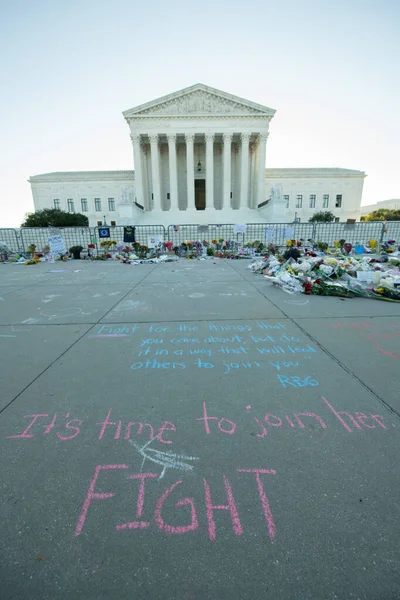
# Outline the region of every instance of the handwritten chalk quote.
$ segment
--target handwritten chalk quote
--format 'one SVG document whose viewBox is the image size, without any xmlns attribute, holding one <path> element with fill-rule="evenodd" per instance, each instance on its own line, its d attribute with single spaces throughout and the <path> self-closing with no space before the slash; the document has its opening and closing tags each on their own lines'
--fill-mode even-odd
<svg viewBox="0 0 400 600">
<path fill-rule="evenodd" d="M 124 462 L 96 465 L 82 495 L 74 531 L 75 537 L 90 533 L 96 525 L 97 511 L 91 511 L 91 504 L 107 500 L 110 527 L 117 533 L 155 528 L 169 535 L 202 532 L 201 514 L 205 515 L 205 529 L 211 542 L 217 539 L 216 511 L 225 511 L 232 521 L 232 534 L 239 536 L 245 533 L 245 516 L 235 497 L 247 494 L 246 502 L 256 495 L 259 514 L 253 518 L 263 519 L 266 536 L 273 541 L 278 533 L 273 512 L 278 502 L 276 489 L 281 473 L 271 464 L 240 464 L 228 476 L 224 473 L 215 481 L 205 477 L 201 453 L 202 444 L 198 444 L 199 452 L 190 452 L 180 447 L 179 432 L 190 438 L 191 433 L 209 440 L 225 439 L 236 445 L 242 436 L 250 434 L 258 445 L 284 442 L 285 436 L 307 436 L 311 443 L 317 434 L 323 440 L 330 435 L 336 436 L 339 429 L 343 434 L 370 435 L 389 434 L 397 425 L 388 421 L 390 416 L 345 409 L 337 399 L 327 398 L 319 394 L 313 411 L 301 406 L 294 411 L 282 410 L 269 411 L 267 397 L 262 412 L 246 402 L 229 415 L 229 409 L 221 409 L 211 400 L 200 402 L 184 426 L 176 415 L 166 414 L 147 419 L 133 413 L 129 418 L 121 418 L 116 408 L 111 407 L 90 415 L 35 412 L 25 415 L 19 428 L 6 436 L 10 443 L 37 444 L 47 435 L 57 444 L 95 443 L 98 448 L 115 444 L 126 455 L 131 451 L 133 468 Z M 159 324 L 97 325 L 87 337 L 91 340 L 115 340 L 130 338 L 123 354 L 128 373 L 133 377 L 192 369 L 232 377 L 239 372 L 255 373 L 262 371 L 268 377 L 276 378 L 282 388 L 290 393 L 295 388 L 314 388 L 320 385 L 312 371 L 312 360 L 319 350 L 300 338 L 301 334 L 291 335 L 282 323 L 268 324 L 261 321 L 253 325 L 207 323 L 201 326 L 182 324 L 163 326 Z M 133 493 L 131 521 L 117 522 L 113 504 L 126 493 Z M 202 493 L 195 497 L 187 496 L 191 481 L 182 480 L 183 474 L 201 474 Z M 181 478 L 162 490 L 157 487 L 167 473 L 179 472 Z M 226 498 L 226 504 L 214 500 L 222 496 Z M 305 399 L 298 395 L 298 403 L 304 403 Z M 225 536 L 228 530 L 223 526 Z"/>
<path fill-rule="evenodd" d="M 163 372 L 167 370 L 179 371 L 196 368 L 204 370 L 221 369 L 224 376 L 239 370 L 252 370 L 268 368 L 275 373 L 278 380 L 283 388 L 315 387 L 319 385 L 318 381 L 307 373 L 297 373 L 293 375 L 282 372 L 288 369 L 307 369 L 307 362 L 318 351 L 307 342 L 302 342 L 300 337 L 287 334 L 286 325 L 279 323 L 270 325 L 259 321 L 255 326 L 228 324 L 221 325 L 213 323 L 207 324 L 209 335 L 199 335 L 199 326 L 179 324 L 173 328 L 157 324 L 147 325 L 125 325 L 121 326 L 103 325 L 97 327 L 96 333 L 89 335 L 90 339 L 108 339 L 138 337 L 136 352 L 138 359 L 130 364 L 130 370 L 137 372 L 142 371 Z M 257 360 L 250 360 L 246 358 L 255 351 Z"/>
<path fill-rule="evenodd" d="M 6 439 L 30 441 L 51 434 L 57 440 L 70 443 L 85 431 L 93 440 L 93 432 L 99 443 L 105 440 L 132 444 L 141 459 L 141 471 L 125 475 L 126 479 L 140 482 L 137 492 L 135 519 L 121 523 L 111 523 L 116 532 L 148 528 L 152 525 L 167 534 L 186 534 L 200 529 L 198 510 L 199 501 L 204 503 L 209 541 L 216 541 L 215 511 L 228 511 L 232 521 L 232 530 L 235 535 L 241 535 L 244 531 L 234 494 L 232 479 L 223 474 L 222 481 L 228 504 L 213 503 L 210 482 L 203 476 L 204 498 L 176 497 L 181 489 L 185 490 L 189 484 L 180 479 L 165 489 L 152 509 L 145 506 L 145 486 L 152 485 L 151 480 L 161 480 L 167 470 L 193 473 L 195 465 L 201 465 L 201 457 L 156 449 L 151 445 L 158 443 L 169 447 L 175 443 L 176 426 L 172 420 L 157 424 L 138 421 L 123 421 L 115 416 L 116 411 L 110 408 L 101 420 L 70 419 L 70 412 L 63 416 L 41 413 L 24 415 L 28 421 L 22 432 L 10 434 Z M 277 436 L 279 431 L 294 432 L 310 431 L 313 436 L 317 425 L 321 430 L 338 427 L 343 431 L 349 433 L 377 430 L 389 431 L 396 426 L 385 421 L 382 415 L 360 412 L 351 412 L 335 408 L 325 397 L 321 397 L 321 414 L 308 411 L 277 415 L 269 413 L 254 416 L 251 404 L 245 407 L 243 421 L 238 422 L 219 413 L 204 401 L 198 415 L 192 424 L 206 436 L 234 436 L 243 432 L 250 423 L 253 428 L 252 434 L 255 438 L 268 440 Z M 280 477 L 276 470 L 267 464 L 268 468 L 236 468 L 235 472 L 240 477 L 252 475 L 255 485 L 246 487 L 247 493 L 251 495 L 257 491 L 269 539 L 274 540 L 277 530 L 269 498 L 265 490 L 265 475 Z M 75 528 L 74 537 L 80 536 L 86 524 L 89 509 L 94 501 L 107 500 L 119 495 L 115 491 L 101 492 L 95 491 L 98 477 L 110 473 L 124 473 L 131 468 L 125 463 L 97 465 L 84 498 Z M 190 507 L 190 523 L 176 524 L 177 514 L 171 517 L 170 495 L 174 500 L 175 509 Z M 158 467 L 158 471 L 144 471 L 145 462 Z M 169 514 L 174 524 L 167 523 L 165 513 Z M 146 521 L 142 517 L 144 513 L 153 515 L 152 520 L 147 516 Z M 106 479 L 111 487 L 115 479 Z M 187 509 L 182 515 L 187 520 Z M 220 497 L 221 491 L 217 489 L 216 493 Z M 271 502 L 277 502 L 274 496 Z"/>
</svg>

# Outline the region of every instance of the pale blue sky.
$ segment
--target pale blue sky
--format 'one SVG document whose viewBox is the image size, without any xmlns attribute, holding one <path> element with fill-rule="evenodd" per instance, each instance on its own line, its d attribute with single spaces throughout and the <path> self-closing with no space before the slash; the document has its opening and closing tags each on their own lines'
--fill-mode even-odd
<svg viewBox="0 0 400 600">
<path fill-rule="evenodd" d="M 365 170 L 368 175 L 364 185 L 363 204 L 400 196 L 399 161 L 400 112 L 398 106 L 400 87 L 399 0 L 253 0 L 136 2 L 129 0 L 2 0 L 0 9 L 1 96 L 0 156 L 2 189 L 0 200 L 0 226 L 18 226 L 26 212 L 34 209 L 27 178 L 31 175 L 52 171 L 133 169 L 132 154 L 128 128 L 122 116 L 122 111 L 199 82 L 274 108 L 277 112 L 271 124 L 267 152 L 267 167 L 341 167 Z"/>
</svg>

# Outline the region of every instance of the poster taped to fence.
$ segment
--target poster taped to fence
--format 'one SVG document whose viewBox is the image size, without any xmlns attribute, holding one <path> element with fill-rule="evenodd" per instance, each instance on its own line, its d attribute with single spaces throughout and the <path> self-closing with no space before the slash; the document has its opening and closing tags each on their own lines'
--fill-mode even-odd
<svg viewBox="0 0 400 600">
<path fill-rule="evenodd" d="M 234 232 L 235 234 L 240 233 L 246 233 L 247 227 L 247 225 L 245 224 L 235 224 L 234 227 Z"/>
<path fill-rule="evenodd" d="M 66 254 L 67 250 L 66 249 L 64 240 L 61 235 L 53 235 L 55 236 L 51 236 L 48 238 L 48 242 L 50 249 L 50 251 L 53 256 Z"/>
<path fill-rule="evenodd" d="M 284 237 L 287 239 L 294 239 L 295 235 L 295 227 L 293 226 L 289 226 L 285 228 L 284 233 Z"/>
<path fill-rule="evenodd" d="M 277 230 L 273 228 L 267 227 L 266 227 L 264 231 L 264 239 L 267 240 L 274 240 L 276 236 Z"/>
<path fill-rule="evenodd" d="M 208 226 L 209 225 L 199 225 L 198 228 L 198 233 L 207 233 L 209 229 Z"/>
<path fill-rule="evenodd" d="M 155 248 L 162 244 L 163 240 L 160 237 L 154 236 L 148 238 L 148 244 L 147 244 L 149 248 Z"/>
</svg>

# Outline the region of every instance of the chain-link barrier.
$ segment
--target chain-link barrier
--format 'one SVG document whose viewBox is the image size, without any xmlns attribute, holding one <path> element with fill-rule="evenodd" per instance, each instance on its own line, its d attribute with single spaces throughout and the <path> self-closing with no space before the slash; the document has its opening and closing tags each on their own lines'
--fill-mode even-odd
<svg viewBox="0 0 400 600">
<path fill-rule="evenodd" d="M 16 230 L 11 228 L 0 228 L 0 243 L 2 242 L 7 245 L 9 251 L 18 253 L 22 251 L 21 245 L 20 244 L 20 240 Z"/>
<path fill-rule="evenodd" d="M 388 221 L 384 223 L 382 242 L 386 242 L 392 240 L 393 240 L 400 245 L 400 222 L 396 221 Z"/>
<path fill-rule="evenodd" d="M 188 224 L 183 225 L 171 225 L 168 227 L 167 234 L 168 240 L 173 242 L 173 247 L 178 246 L 188 241 L 206 241 L 210 243 L 213 240 L 234 241 L 238 243 L 244 243 L 244 233 L 234 233 L 234 224 L 223 224 L 219 225 L 215 224 L 206 225 Z"/>
<path fill-rule="evenodd" d="M 316 223 L 315 241 L 328 243 L 329 247 L 334 247 L 334 241 L 344 240 L 354 246 L 358 244 L 362 245 L 367 243 L 370 240 L 376 240 L 379 244 L 382 239 L 384 227 L 384 222 L 357 222 L 353 224 L 343 223 Z"/>
<path fill-rule="evenodd" d="M 271 223 L 253 223 L 247 225 L 245 236 L 245 241 L 250 242 L 258 240 L 264 244 L 273 244 L 277 246 L 285 246 L 287 241 L 292 239 L 305 241 L 314 240 L 315 224 L 311 223 Z"/>
<path fill-rule="evenodd" d="M 134 227 L 134 233 L 135 241 L 143 245 L 150 246 L 152 238 L 156 238 L 164 242 L 166 238 L 165 226 L 161 225 L 138 225 Z M 94 230 L 94 236 L 98 241 L 98 245 L 102 238 L 101 234 L 105 229 L 109 229 L 109 236 L 102 239 L 107 240 L 115 240 L 117 244 L 126 243 L 130 243 L 124 241 L 125 232 L 126 228 L 123 226 L 116 226 L 112 227 L 106 226 L 101 227 L 96 227 Z"/>
<path fill-rule="evenodd" d="M 291 239 L 306 241 L 323 242 L 334 248 L 334 241 L 344 240 L 354 245 L 365 244 L 370 240 L 375 240 L 379 243 L 394 240 L 400 245 L 400 221 L 376 222 L 336 223 L 255 223 L 247 224 L 245 233 L 235 233 L 235 224 L 216 224 L 202 225 L 196 224 L 170 225 L 166 228 L 162 225 L 135 225 L 135 241 L 143 245 L 150 245 L 152 238 L 172 241 L 174 247 L 188 241 L 208 241 L 217 240 L 232 241 L 243 244 L 257 240 L 265 244 L 272 243 L 278 246 L 285 246 L 287 241 Z M 95 243 L 98 249 L 101 238 L 98 232 L 106 227 L 97 227 L 23 228 L 19 229 L 0 228 L 0 242 L 5 242 L 12 252 L 27 252 L 28 247 L 34 244 L 38 253 L 48 244 L 48 237 L 58 233 L 63 237 L 67 251 L 73 246 L 82 246 L 85 252 L 89 243 Z M 114 240 L 118 243 L 124 243 L 125 226 L 109 227 L 109 237 L 104 239 Z"/>
<path fill-rule="evenodd" d="M 38 252 L 42 252 L 44 246 L 48 246 L 48 238 L 53 235 L 61 235 L 64 240 L 67 252 L 72 246 L 82 246 L 85 251 L 91 242 L 93 235 L 90 227 L 66 227 L 50 228 L 21 228 L 20 232 L 21 232 L 23 251 L 27 252 L 28 247 L 33 244 L 37 247 L 34 249 Z"/>
</svg>

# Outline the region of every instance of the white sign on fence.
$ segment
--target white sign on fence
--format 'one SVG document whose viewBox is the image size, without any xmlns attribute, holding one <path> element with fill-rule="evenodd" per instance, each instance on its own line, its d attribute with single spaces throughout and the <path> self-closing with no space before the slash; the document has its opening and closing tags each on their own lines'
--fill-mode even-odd
<svg viewBox="0 0 400 600">
<path fill-rule="evenodd" d="M 267 240 L 274 240 L 276 236 L 277 230 L 273 228 L 267 227 L 266 227 L 264 231 L 264 238 Z"/>
<path fill-rule="evenodd" d="M 52 255 L 62 255 L 66 253 L 67 251 L 65 245 L 64 239 L 59 235 L 53 235 L 55 236 L 51 236 L 48 238 L 48 242 L 50 249 L 50 251 Z"/>
<path fill-rule="evenodd" d="M 148 238 L 148 247 L 151 248 L 155 248 L 159 246 L 164 241 L 159 237 L 153 236 Z"/>
<path fill-rule="evenodd" d="M 247 227 L 247 225 L 245 224 L 235 224 L 234 227 L 234 232 L 235 234 L 240 233 L 246 233 Z"/>
<path fill-rule="evenodd" d="M 294 239 L 295 233 L 295 227 L 293 226 L 289 226 L 285 228 L 285 230 L 284 237 L 287 239 Z"/>
</svg>

